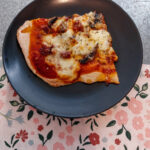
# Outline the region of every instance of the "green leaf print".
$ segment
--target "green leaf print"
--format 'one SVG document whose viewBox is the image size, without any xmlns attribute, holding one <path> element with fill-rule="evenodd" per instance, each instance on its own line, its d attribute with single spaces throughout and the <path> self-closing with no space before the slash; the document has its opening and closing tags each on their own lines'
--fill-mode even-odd
<svg viewBox="0 0 150 150">
<path fill-rule="evenodd" d="M 60 118 L 57 117 L 58 122 L 61 127 L 61 125 L 62 124 Z"/>
<path fill-rule="evenodd" d="M 12 147 L 14 147 L 19 141 L 20 140 L 16 140 L 13 144 Z"/>
<path fill-rule="evenodd" d="M 8 141 L 4 141 L 5 145 L 10 148 L 11 146 L 6 142 Z"/>
<path fill-rule="evenodd" d="M 39 134 L 38 133 L 39 138 L 42 142 L 43 143 L 44 143 L 44 139 L 43 135 Z"/>
<path fill-rule="evenodd" d="M 12 135 L 11 139 L 11 143 L 12 145 L 13 141 L 15 135 L 16 134 Z"/>
<path fill-rule="evenodd" d="M 1 76 L 0 81 L 4 81 L 6 79 L 6 75 L 5 74 Z"/>
<path fill-rule="evenodd" d="M 117 135 L 119 135 L 123 133 L 123 128 L 122 128 L 118 130 Z"/>
<path fill-rule="evenodd" d="M 130 99 L 127 95 L 126 97 L 126 100 L 129 101 L 130 101 Z"/>
<path fill-rule="evenodd" d="M 85 142 L 83 145 L 83 146 L 91 144 L 90 142 Z"/>
<path fill-rule="evenodd" d="M 139 150 L 139 146 L 135 149 L 138 150 Z"/>
<path fill-rule="evenodd" d="M 17 112 L 23 112 L 25 108 L 25 105 L 20 105 L 17 110 Z"/>
<path fill-rule="evenodd" d="M 84 142 L 90 137 L 88 136 L 86 136 L 84 140 Z"/>
<path fill-rule="evenodd" d="M 134 88 L 138 93 L 140 90 L 140 89 L 139 85 L 135 84 L 134 87 Z"/>
<path fill-rule="evenodd" d="M 96 125 L 98 128 L 98 125 L 95 119 L 94 120 L 95 127 Z"/>
<path fill-rule="evenodd" d="M 93 132 L 93 121 L 91 124 L 91 129 Z"/>
<path fill-rule="evenodd" d="M 89 119 L 84 123 L 86 124 L 92 120 L 91 118 Z"/>
<path fill-rule="evenodd" d="M 0 87 L 1 89 L 4 85 L 5 84 L 0 83 Z"/>
<path fill-rule="evenodd" d="M 28 114 L 28 117 L 27 117 L 29 121 L 32 117 L 34 112 L 31 110 L 30 110 Z"/>
<path fill-rule="evenodd" d="M 111 127 L 115 125 L 117 123 L 115 122 L 117 121 L 113 120 L 109 122 L 106 127 Z"/>
<path fill-rule="evenodd" d="M 46 125 L 48 126 L 51 122 L 51 119 L 49 119 Z"/>
<path fill-rule="evenodd" d="M 79 139 L 81 145 L 82 143 L 82 138 L 80 134 Z"/>
<path fill-rule="evenodd" d="M 128 103 L 123 103 L 120 105 L 124 107 L 128 106 Z"/>
<path fill-rule="evenodd" d="M 149 95 L 145 93 L 144 93 L 140 93 L 140 97 L 143 98 L 145 98 Z"/>
<path fill-rule="evenodd" d="M 124 145 L 124 150 L 128 150 L 126 145 Z"/>
<path fill-rule="evenodd" d="M 129 131 L 126 131 L 126 136 L 130 141 L 131 139 L 131 135 Z"/>
<path fill-rule="evenodd" d="M 13 106 L 18 106 L 19 104 L 19 102 L 14 100 L 9 102 L 11 103 L 10 104 Z"/>
<path fill-rule="evenodd" d="M 74 125 L 72 126 L 77 125 L 81 122 L 78 121 L 76 121 L 72 124 Z"/>
<path fill-rule="evenodd" d="M 47 140 L 50 140 L 51 139 L 53 135 L 53 131 L 51 130 L 47 135 Z"/>
<path fill-rule="evenodd" d="M 43 112 L 39 110 L 37 110 L 37 112 L 39 115 L 43 115 Z"/>
<path fill-rule="evenodd" d="M 146 91 L 148 88 L 148 83 L 145 83 L 142 87 L 142 91 Z"/>
</svg>

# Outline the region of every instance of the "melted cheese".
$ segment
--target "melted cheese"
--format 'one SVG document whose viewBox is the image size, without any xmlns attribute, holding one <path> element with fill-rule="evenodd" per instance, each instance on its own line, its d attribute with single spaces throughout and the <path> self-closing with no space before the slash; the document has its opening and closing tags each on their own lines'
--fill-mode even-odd
<svg viewBox="0 0 150 150">
<path fill-rule="evenodd" d="M 71 39 L 73 35 L 73 31 L 71 30 L 66 30 L 68 31 L 62 34 L 58 34 L 57 36 L 54 36 L 50 34 L 43 37 L 43 44 L 47 45 L 48 46 L 54 45 L 55 49 L 60 52 L 65 52 L 65 51 L 70 49 L 70 45 Z"/>
<path fill-rule="evenodd" d="M 91 30 L 90 33 L 91 38 L 98 42 L 99 48 L 100 50 L 104 51 L 110 48 L 110 45 L 112 40 L 110 35 L 108 31 L 102 29 L 100 30 Z"/>
<path fill-rule="evenodd" d="M 79 32 L 78 34 L 77 32 L 75 39 L 77 42 L 77 44 L 76 45 L 72 47 L 72 51 L 73 55 L 77 56 L 79 55 L 83 56 L 87 55 L 91 53 L 95 47 L 95 46 L 97 43 L 98 42 L 92 39 L 93 38 L 88 38 L 85 34 L 84 32 Z"/>
<path fill-rule="evenodd" d="M 52 64 L 55 65 L 57 72 L 60 78 L 64 80 L 66 79 L 67 81 L 71 81 L 77 78 L 78 72 L 80 68 L 80 66 L 79 62 L 72 58 L 68 59 L 66 59 L 60 58 L 59 53 L 57 53 L 57 54 L 53 56 L 51 55 L 50 55 L 46 57 L 46 61 L 48 64 Z"/>
<path fill-rule="evenodd" d="M 110 49 L 112 52 L 112 48 L 110 47 L 112 39 L 108 31 L 103 29 L 97 30 L 91 29 L 89 26 L 89 21 L 93 21 L 94 17 L 94 13 L 90 12 L 89 14 L 86 14 L 82 16 L 77 16 L 72 19 L 75 20 L 79 20 L 83 26 L 84 28 L 84 32 L 80 32 L 74 33 L 73 29 L 72 28 L 73 23 L 69 20 L 67 24 L 68 26 L 67 31 L 64 33 L 58 34 L 54 36 L 51 34 L 45 35 L 43 38 L 43 43 L 47 46 L 49 46 L 54 45 L 53 50 L 55 50 L 56 54 L 54 55 L 50 55 L 46 57 L 46 62 L 54 64 L 56 67 L 57 72 L 60 78 L 65 79 L 69 81 L 71 81 L 77 78 L 77 72 L 79 71 L 80 67 L 79 59 L 81 59 L 88 55 L 92 52 L 96 45 L 98 45 L 98 49 L 99 53 L 102 51 L 108 51 Z M 72 57 L 68 59 L 61 58 L 61 53 L 66 51 L 70 51 Z M 65 17 L 61 18 L 60 17 L 52 27 L 56 28 L 64 21 Z M 102 59 L 106 60 L 105 57 Z M 74 41 L 74 43 L 71 42 Z"/>
</svg>

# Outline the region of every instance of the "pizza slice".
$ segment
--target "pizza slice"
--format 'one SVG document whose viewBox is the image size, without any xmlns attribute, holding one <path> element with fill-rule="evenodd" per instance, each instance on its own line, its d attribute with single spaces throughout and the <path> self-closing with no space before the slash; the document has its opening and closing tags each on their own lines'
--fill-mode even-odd
<svg viewBox="0 0 150 150">
<path fill-rule="evenodd" d="M 112 39 L 110 34 L 107 30 L 107 26 L 105 22 L 104 17 L 101 13 L 90 12 L 82 15 L 75 14 L 70 17 L 65 16 L 61 17 L 55 17 L 48 19 L 40 18 L 25 22 L 17 31 L 17 38 L 23 53 L 28 66 L 33 72 L 35 74 L 46 82 L 52 86 L 56 87 L 74 83 L 77 82 L 83 82 L 89 84 L 96 82 L 102 82 L 119 84 L 119 80 L 117 72 L 114 63 L 119 59 L 112 47 Z"/>
</svg>

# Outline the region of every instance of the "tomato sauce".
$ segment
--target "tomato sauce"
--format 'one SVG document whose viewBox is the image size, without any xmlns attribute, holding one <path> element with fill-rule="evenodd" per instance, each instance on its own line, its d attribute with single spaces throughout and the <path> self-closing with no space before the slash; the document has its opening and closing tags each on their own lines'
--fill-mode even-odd
<svg viewBox="0 0 150 150">
<path fill-rule="evenodd" d="M 50 47 L 43 46 L 42 41 L 42 37 L 47 34 L 51 34 L 54 36 L 58 33 L 49 27 L 48 20 L 49 19 L 37 19 L 32 21 L 32 27 L 30 28 L 28 28 L 21 32 L 29 32 L 30 30 L 30 41 L 29 58 L 31 62 L 32 65 L 38 74 L 46 78 L 52 79 L 59 78 L 57 74 L 55 66 L 51 64 L 51 65 L 46 63 L 45 60 L 46 56 L 50 54 L 51 54 L 51 50 L 53 47 L 54 46 Z M 104 64 L 100 63 L 100 61 L 95 59 L 84 64 L 80 64 L 80 68 L 79 75 L 78 77 L 83 74 L 86 74 L 91 73 L 97 71 L 103 72 L 104 74 L 108 75 L 116 71 L 115 69 L 109 69 L 111 64 L 114 58 L 111 61 L 109 58 L 107 58 L 108 64 Z M 74 32 L 83 31 L 83 27 L 81 23 L 77 21 L 78 22 L 74 22 L 73 27 Z M 64 58 L 70 58 L 70 54 L 68 53 L 64 53 L 66 54 L 62 54 L 60 55 Z M 115 53 L 112 56 L 114 57 Z M 104 68 L 109 68 L 107 69 Z"/>
<path fill-rule="evenodd" d="M 115 69 L 111 69 L 111 64 L 106 65 L 108 64 L 102 64 L 98 61 L 94 60 L 85 64 L 81 64 L 80 66 L 81 70 L 80 68 L 80 73 L 81 75 L 84 74 L 90 73 L 98 71 L 103 73 L 107 75 L 114 73 L 116 70 Z"/>
<path fill-rule="evenodd" d="M 79 20 L 75 21 L 73 23 L 73 31 L 75 32 L 79 32 L 79 31 L 83 32 L 84 30 L 83 26 Z"/>
<path fill-rule="evenodd" d="M 50 52 L 50 48 L 48 52 L 48 50 L 46 46 L 45 49 L 42 47 L 42 37 L 45 31 L 46 32 L 47 32 L 48 20 L 46 19 L 37 19 L 32 21 L 32 27 L 30 37 L 30 45 L 29 58 L 37 73 L 43 76 L 44 77 L 52 79 L 57 78 L 57 74 L 54 65 L 50 65 L 45 62 L 45 58 Z M 42 52 L 40 51 L 43 50 Z"/>
</svg>

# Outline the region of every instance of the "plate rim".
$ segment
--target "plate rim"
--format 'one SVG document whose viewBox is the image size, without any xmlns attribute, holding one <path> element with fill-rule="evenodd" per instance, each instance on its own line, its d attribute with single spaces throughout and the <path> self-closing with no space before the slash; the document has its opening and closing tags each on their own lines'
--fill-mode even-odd
<svg viewBox="0 0 150 150">
<path fill-rule="evenodd" d="M 93 112 L 89 112 L 85 114 L 84 113 L 80 114 L 73 114 L 69 113 L 61 115 L 61 114 L 57 112 L 50 113 L 46 111 L 43 110 L 41 106 L 36 105 L 32 104 L 23 98 L 18 92 L 14 86 L 9 78 L 9 73 L 5 60 L 5 47 L 7 40 L 8 35 L 9 37 L 9 33 L 11 29 L 13 24 L 18 16 L 27 8 L 34 3 L 38 3 L 36 2 L 41 1 L 43 0 L 35 0 L 31 2 L 19 11 L 15 17 L 14 17 L 7 30 L 5 36 L 3 43 L 2 50 L 2 61 L 5 73 L 6 73 L 8 80 L 13 88 L 22 99 L 28 104 L 32 106 L 38 110 L 39 110 L 47 114 L 53 115 L 58 117 L 71 118 L 80 118 L 87 117 L 102 113 L 113 107 L 119 103 L 131 90 L 136 82 L 138 78 L 142 67 L 143 61 L 143 46 L 142 41 L 139 30 L 138 29 L 134 21 L 124 9 L 119 5 L 115 2 L 110 0 L 104 0 L 106 1 L 112 4 L 112 5 L 116 5 L 123 13 L 125 15 L 130 19 L 136 30 L 137 36 L 139 40 L 139 42 L 138 40 L 140 46 L 141 52 L 141 57 L 140 63 L 139 61 L 140 66 L 137 71 L 136 76 L 133 83 L 128 90 L 125 91 L 126 94 L 120 98 L 117 102 L 104 110 L 105 111 L 99 112 L 97 111 Z"/>
</svg>

